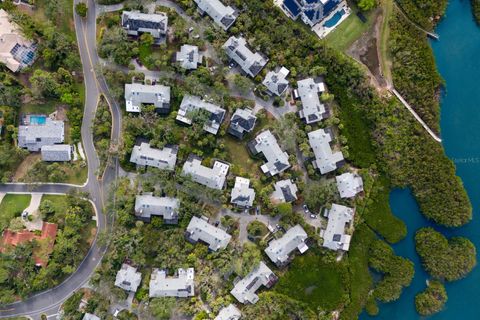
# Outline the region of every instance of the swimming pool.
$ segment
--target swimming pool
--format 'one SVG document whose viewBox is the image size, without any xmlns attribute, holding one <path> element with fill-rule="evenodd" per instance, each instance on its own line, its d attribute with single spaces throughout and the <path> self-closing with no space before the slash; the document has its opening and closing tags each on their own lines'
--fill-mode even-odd
<svg viewBox="0 0 480 320">
<path fill-rule="evenodd" d="M 46 122 L 46 116 L 36 115 L 30 115 L 29 118 L 29 124 L 32 125 L 44 125 Z"/>
<path fill-rule="evenodd" d="M 343 9 L 334 14 L 332 17 L 323 24 L 324 27 L 331 28 L 335 26 L 340 20 L 345 13 L 345 10 Z"/>
</svg>

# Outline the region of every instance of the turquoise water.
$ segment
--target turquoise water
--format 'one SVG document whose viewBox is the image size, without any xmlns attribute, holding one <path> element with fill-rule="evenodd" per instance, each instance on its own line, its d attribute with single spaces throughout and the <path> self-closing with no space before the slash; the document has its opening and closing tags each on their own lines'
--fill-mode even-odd
<svg viewBox="0 0 480 320">
<path fill-rule="evenodd" d="M 339 11 L 336 13 L 328 20 L 324 23 L 324 26 L 330 28 L 335 26 L 340 20 L 345 13 L 345 10 L 343 9 L 340 11 Z"/>
<path fill-rule="evenodd" d="M 29 121 L 30 125 L 44 125 L 46 122 L 46 116 L 38 116 L 33 115 L 29 116 Z"/>
<path fill-rule="evenodd" d="M 447 89 L 442 98 L 441 126 L 443 142 L 447 155 L 456 163 L 457 173 L 462 179 L 473 205 L 474 211 L 474 220 L 465 227 L 450 230 L 434 227 L 449 237 L 460 235 L 465 236 L 474 242 L 478 250 L 480 250 L 480 219 L 478 215 L 480 207 L 480 60 L 480 28 L 473 22 L 469 0 L 451 0 L 444 21 L 437 27 L 437 32 L 440 36 L 440 41 L 432 43 L 439 71 L 446 82 Z M 380 305 L 380 316 L 371 318 L 362 313 L 361 319 L 401 320 L 421 318 L 415 311 L 414 296 L 425 287 L 425 282 L 428 277 L 422 269 L 414 248 L 413 236 L 418 228 L 432 225 L 420 214 L 416 201 L 408 190 L 393 190 L 390 201 L 393 212 L 407 223 L 408 237 L 394 246 L 395 252 L 412 260 L 415 264 L 415 276 L 411 286 L 405 290 L 400 299 L 393 303 Z M 449 299 L 443 312 L 429 318 L 437 320 L 472 319 L 480 319 L 480 267 L 476 267 L 467 278 L 446 285 Z"/>
</svg>

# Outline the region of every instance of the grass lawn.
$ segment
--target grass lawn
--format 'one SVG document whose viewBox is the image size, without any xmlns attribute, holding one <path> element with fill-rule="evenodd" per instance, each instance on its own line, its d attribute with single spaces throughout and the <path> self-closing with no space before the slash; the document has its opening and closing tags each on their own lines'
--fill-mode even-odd
<svg viewBox="0 0 480 320">
<path fill-rule="evenodd" d="M 252 158 L 249 153 L 246 146 L 247 141 L 240 141 L 226 134 L 225 139 L 225 146 L 227 153 L 229 157 L 228 161 L 232 164 L 240 168 L 243 174 L 248 174 L 253 177 L 260 177 L 261 173 L 260 168 L 261 164 L 259 161 Z"/>
<path fill-rule="evenodd" d="M 9 224 L 11 219 L 20 216 L 24 209 L 25 209 L 29 206 L 31 199 L 31 195 L 25 194 L 20 195 L 14 194 L 7 194 L 5 196 L 0 204 L 0 230 L 4 230 Z"/>
<path fill-rule="evenodd" d="M 381 37 L 380 42 L 380 63 L 383 74 L 387 80 L 391 82 L 392 77 L 391 72 L 391 67 L 392 63 L 388 48 L 388 41 L 390 33 L 389 23 L 393 10 L 393 0 L 382 0 L 383 19 L 381 28 L 380 37 Z"/>
<path fill-rule="evenodd" d="M 68 209 L 68 205 L 66 201 L 66 196 L 62 195 L 50 195 L 44 194 L 41 200 L 41 204 L 46 201 L 50 201 L 52 204 L 53 210 L 55 210 L 55 212 L 64 212 Z"/>
<path fill-rule="evenodd" d="M 21 109 L 21 113 L 24 114 L 43 114 L 48 115 L 54 112 L 56 109 L 57 104 L 61 104 L 57 101 L 53 100 L 48 100 L 44 103 L 40 103 L 34 102 L 26 104 L 22 104 Z"/>
<path fill-rule="evenodd" d="M 344 295 L 347 294 L 347 285 L 345 277 L 347 276 L 347 269 L 345 263 L 329 262 L 324 262 L 317 249 L 311 247 L 308 252 L 301 256 L 297 256 L 290 265 L 287 272 L 280 278 L 279 282 L 275 285 L 274 290 L 306 304 L 314 311 L 319 307 L 325 310 L 334 310 L 341 306 L 344 301 Z"/>
<path fill-rule="evenodd" d="M 350 2 L 349 5 L 352 11 L 349 17 L 344 21 L 333 31 L 325 38 L 328 45 L 341 51 L 344 51 L 350 47 L 352 43 L 360 37 L 365 31 L 371 27 L 375 19 L 375 15 L 374 12 L 363 13 L 367 18 L 367 22 L 363 23 L 356 15 L 359 9 Z"/>
</svg>

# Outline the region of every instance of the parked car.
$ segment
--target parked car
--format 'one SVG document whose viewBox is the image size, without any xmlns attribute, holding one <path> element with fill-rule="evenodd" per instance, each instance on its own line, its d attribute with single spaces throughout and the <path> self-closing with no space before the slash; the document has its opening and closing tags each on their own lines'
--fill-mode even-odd
<svg viewBox="0 0 480 320">
<path fill-rule="evenodd" d="M 309 213 L 310 215 L 310 212 L 306 204 L 304 204 L 303 207 L 304 212 L 308 215 Z"/>
<path fill-rule="evenodd" d="M 310 218 L 315 219 L 317 218 L 317 215 L 313 214 L 310 214 Z"/>
</svg>

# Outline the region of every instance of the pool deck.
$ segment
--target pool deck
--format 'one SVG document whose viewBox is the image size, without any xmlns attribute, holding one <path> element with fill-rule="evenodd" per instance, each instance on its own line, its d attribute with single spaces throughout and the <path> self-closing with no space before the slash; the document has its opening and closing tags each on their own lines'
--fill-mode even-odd
<svg viewBox="0 0 480 320">
<path fill-rule="evenodd" d="M 320 39 L 324 38 L 345 20 L 349 17 L 352 11 L 351 10 L 345 0 L 340 4 L 339 4 L 337 8 L 333 11 L 319 23 L 312 27 L 312 31 L 314 31 Z M 340 19 L 334 26 L 330 27 L 326 27 L 324 26 L 325 22 L 330 20 L 333 16 L 344 9 L 345 12 Z"/>
</svg>

